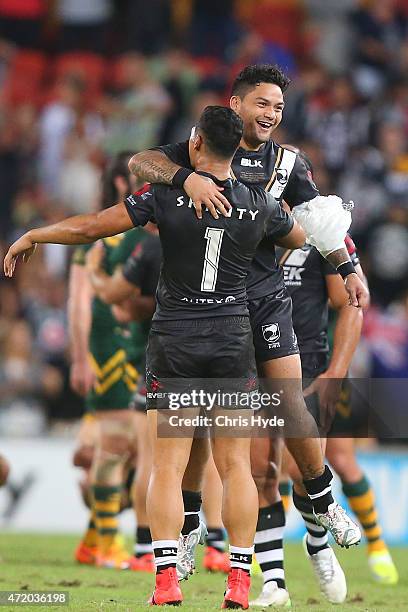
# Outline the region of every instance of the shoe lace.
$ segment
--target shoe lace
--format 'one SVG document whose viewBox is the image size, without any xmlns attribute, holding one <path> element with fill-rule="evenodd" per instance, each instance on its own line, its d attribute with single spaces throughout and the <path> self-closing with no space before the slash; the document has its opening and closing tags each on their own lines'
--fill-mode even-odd
<svg viewBox="0 0 408 612">
<path fill-rule="evenodd" d="M 335 506 L 329 509 L 325 515 L 329 524 L 329 528 L 332 533 L 341 533 L 350 527 L 349 522 L 347 519 L 347 516 L 344 510 L 340 505 L 336 504 Z"/>
</svg>

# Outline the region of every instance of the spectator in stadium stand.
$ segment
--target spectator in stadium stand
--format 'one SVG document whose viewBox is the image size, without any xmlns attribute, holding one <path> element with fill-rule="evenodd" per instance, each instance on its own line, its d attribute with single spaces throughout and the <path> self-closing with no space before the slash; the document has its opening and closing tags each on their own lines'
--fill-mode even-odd
<svg viewBox="0 0 408 612">
<path fill-rule="evenodd" d="M 81 117 L 84 132 L 90 141 L 101 133 L 101 119 L 96 113 L 86 112 L 84 105 L 85 83 L 76 76 L 67 76 L 57 83 L 56 92 L 56 98 L 52 100 L 44 107 L 39 120 L 40 143 L 39 154 L 39 170 L 42 183 L 44 187 L 51 196 L 58 197 L 60 188 L 60 181 L 66 140 L 74 127 L 79 117 Z"/>
<path fill-rule="evenodd" d="M 144 57 L 135 53 L 128 53 L 123 57 L 119 87 L 121 92 L 119 96 L 111 99 L 112 108 L 107 120 L 106 150 L 112 155 L 124 150 L 132 150 L 136 145 L 138 149 L 147 148 L 155 145 L 163 122 L 172 105 L 171 99 L 159 82 L 155 80 L 148 68 Z"/>
<path fill-rule="evenodd" d="M 228 47 L 237 40 L 238 34 L 237 24 L 233 15 L 234 0 L 224 0 L 221 2 L 218 0 L 193 0 L 192 5 L 192 15 L 190 27 L 190 50 L 194 56 L 209 56 L 213 57 L 224 58 Z"/>
<path fill-rule="evenodd" d="M 107 31 L 113 11 L 112 0 L 59 0 L 57 3 L 57 16 L 61 26 L 61 30 L 59 35 L 60 51 L 70 51 L 85 50 L 97 53 L 105 53 L 107 44 Z M 146 15 L 150 11 L 145 11 Z"/>
<path fill-rule="evenodd" d="M 346 169 L 351 149 L 369 141 L 370 115 L 368 107 L 360 105 L 350 77 L 346 76 L 338 76 L 328 83 L 329 93 L 326 106 L 324 108 L 308 110 L 309 118 L 307 133 L 308 139 L 317 141 L 322 148 L 325 164 L 331 176 L 332 182 L 332 189 L 336 189 L 338 177 Z"/>
<path fill-rule="evenodd" d="M 237 13 L 241 22 L 260 35 L 262 39 L 285 51 L 289 51 L 296 57 L 304 56 L 305 51 L 303 31 L 306 15 L 304 4 L 302 0 L 239 0 L 237 4 Z"/>
<path fill-rule="evenodd" d="M 398 297 L 402 291 L 408 290 L 408 213 L 406 208 L 398 203 L 389 205 L 387 217 L 381 219 L 367 228 L 361 241 L 370 263 L 370 287 L 372 292 L 373 302 L 385 306 Z"/>
<path fill-rule="evenodd" d="M 167 0 L 149 0 L 148 5 L 150 10 L 146 10 L 146 0 L 128 0 L 126 23 L 126 30 L 127 50 L 137 51 L 147 55 L 157 54 L 166 50 L 169 45 L 171 34 L 171 23 L 172 3 Z M 143 19 L 139 18 L 143 14 Z"/>
<path fill-rule="evenodd" d="M 398 56 L 396 52 L 407 35 L 408 29 L 407 13 L 403 11 L 404 3 L 399 0 L 371 0 L 364 2 L 360 0 L 360 8 L 355 12 L 353 20 L 355 32 L 356 50 L 355 61 L 358 67 L 356 75 L 358 86 L 361 92 L 371 96 L 380 92 L 388 80 L 389 75 Z"/>
<path fill-rule="evenodd" d="M 14 43 L 20 48 L 35 49 L 40 47 L 41 41 L 42 25 L 47 12 L 45 0 L 0 0 L 0 37 Z"/>
</svg>

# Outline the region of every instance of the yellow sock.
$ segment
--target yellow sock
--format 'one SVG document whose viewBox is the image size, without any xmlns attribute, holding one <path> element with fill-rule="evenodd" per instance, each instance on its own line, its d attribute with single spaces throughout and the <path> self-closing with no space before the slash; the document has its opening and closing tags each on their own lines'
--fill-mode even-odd
<svg viewBox="0 0 408 612">
<path fill-rule="evenodd" d="M 343 483 L 343 493 L 347 496 L 349 505 L 357 517 L 364 531 L 367 541 L 368 553 L 388 550 L 382 536 L 382 530 L 378 519 L 378 515 L 375 504 L 375 498 L 374 493 L 367 478 L 364 475 L 359 482 L 351 484 Z"/>
<path fill-rule="evenodd" d="M 83 538 L 83 544 L 88 547 L 93 547 L 97 546 L 98 542 L 98 533 L 96 528 L 95 515 L 94 510 L 92 509 L 88 526 L 87 530 Z"/>
<path fill-rule="evenodd" d="M 114 542 L 118 532 L 118 515 L 120 510 L 121 490 L 121 486 L 107 486 L 93 485 L 94 507 L 98 537 L 98 545 L 102 554 L 108 553 Z"/>
</svg>

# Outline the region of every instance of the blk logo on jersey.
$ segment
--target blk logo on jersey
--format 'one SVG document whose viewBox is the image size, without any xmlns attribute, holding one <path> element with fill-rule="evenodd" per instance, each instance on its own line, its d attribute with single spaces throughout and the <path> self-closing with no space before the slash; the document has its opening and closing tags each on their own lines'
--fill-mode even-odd
<svg viewBox="0 0 408 612">
<path fill-rule="evenodd" d="M 263 168 L 261 160 L 252 160 L 245 158 L 241 158 L 241 165 L 247 167 L 258 168 Z"/>
<path fill-rule="evenodd" d="M 268 348 L 279 348 L 280 344 L 278 341 L 280 337 L 280 329 L 278 323 L 273 323 L 266 325 L 262 326 L 262 332 L 264 340 L 268 343 Z"/>
</svg>

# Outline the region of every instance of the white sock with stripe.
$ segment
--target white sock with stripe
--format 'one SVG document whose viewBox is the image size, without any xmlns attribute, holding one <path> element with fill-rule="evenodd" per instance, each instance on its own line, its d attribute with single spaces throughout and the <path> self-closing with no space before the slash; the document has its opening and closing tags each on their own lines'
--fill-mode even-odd
<svg viewBox="0 0 408 612">
<path fill-rule="evenodd" d="M 252 562 L 252 557 L 254 550 L 253 546 L 248 548 L 238 547 L 229 544 L 230 559 L 231 565 L 231 569 L 236 568 L 242 569 L 250 573 L 251 566 Z"/>
<path fill-rule="evenodd" d="M 164 570 L 170 567 L 176 567 L 177 558 L 178 540 L 160 540 L 158 541 L 153 541 L 152 544 L 155 559 L 156 573 L 159 573 Z"/>
</svg>

